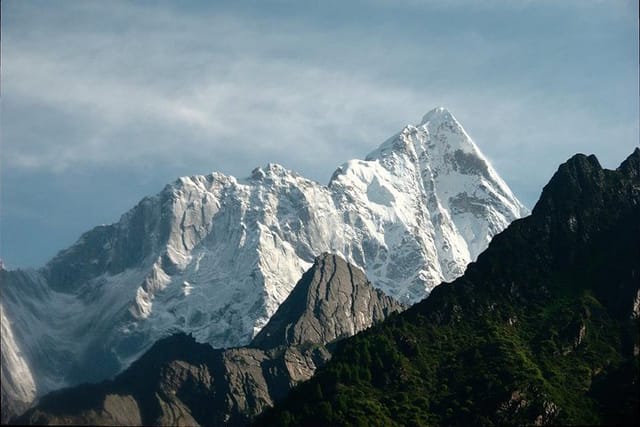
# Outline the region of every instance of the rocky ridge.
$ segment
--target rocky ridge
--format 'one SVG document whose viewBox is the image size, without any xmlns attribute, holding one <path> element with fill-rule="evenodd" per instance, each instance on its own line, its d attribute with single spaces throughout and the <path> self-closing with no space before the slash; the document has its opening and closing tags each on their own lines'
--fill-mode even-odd
<svg viewBox="0 0 640 427">
<path fill-rule="evenodd" d="M 328 343 L 344 337 L 352 336 L 368 327 L 385 319 L 391 312 L 399 311 L 402 307 L 397 301 L 374 288 L 365 275 L 363 271 L 334 255 L 327 254 L 317 258 L 313 266 L 303 277 L 266 325 L 253 339 L 249 346 L 268 349 L 283 345 L 296 346 L 308 343 Z"/>
</svg>

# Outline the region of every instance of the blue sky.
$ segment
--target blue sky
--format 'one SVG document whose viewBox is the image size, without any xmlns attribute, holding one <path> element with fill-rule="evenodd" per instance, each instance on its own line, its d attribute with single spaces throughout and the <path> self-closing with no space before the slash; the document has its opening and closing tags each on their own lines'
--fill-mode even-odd
<svg viewBox="0 0 640 427">
<path fill-rule="evenodd" d="M 362 158 L 406 124 L 418 122 L 423 114 L 440 104 L 450 109 L 521 200 L 531 208 L 557 166 L 576 152 L 596 154 L 604 166 L 614 168 L 638 145 L 638 3 L 630 0 L 481 0 L 272 1 L 205 1 L 159 2 L 3 0 L 2 5 L 2 47 L 0 256 L 9 267 L 39 266 L 95 225 L 114 222 L 143 196 L 155 193 L 178 176 L 221 172 L 246 177 L 255 166 L 275 162 L 325 184 L 338 165 L 352 158 Z"/>
</svg>

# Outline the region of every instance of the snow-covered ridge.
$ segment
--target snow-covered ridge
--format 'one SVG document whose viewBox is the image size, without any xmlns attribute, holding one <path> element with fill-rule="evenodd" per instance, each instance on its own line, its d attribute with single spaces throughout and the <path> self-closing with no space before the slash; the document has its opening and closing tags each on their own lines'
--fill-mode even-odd
<svg viewBox="0 0 640 427">
<path fill-rule="evenodd" d="M 2 340 L 2 354 L 22 354 L 34 379 L 39 394 L 61 385 L 103 379 L 120 371 L 158 339 L 178 330 L 192 333 L 199 341 L 222 347 L 245 345 L 264 325 L 319 253 L 332 252 L 363 269 L 376 287 L 404 302 L 415 302 L 425 297 L 436 284 L 457 278 L 493 237 L 513 220 L 527 213 L 454 117 L 445 108 L 428 112 L 418 126 L 407 126 L 362 160 L 351 160 L 338 168 L 326 187 L 274 164 L 254 169 L 249 178 L 239 179 L 218 173 L 180 178 L 155 196 L 144 199 L 115 224 L 95 228 L 37 272 L 3 272 L 2 312 L 10 321 L 14 344 Z"/>
</svg>

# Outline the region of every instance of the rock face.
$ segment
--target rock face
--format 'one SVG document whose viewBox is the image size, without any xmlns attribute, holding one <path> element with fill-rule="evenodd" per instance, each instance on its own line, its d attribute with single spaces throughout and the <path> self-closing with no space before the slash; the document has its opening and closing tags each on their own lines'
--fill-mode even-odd
<svg viewBox="0 0 640 427">
<path fill-rule="evenodd" d="M 305 273 L 287 299 L 278 309 L 269 322 L 252 341 L 251 346 L 266 349 L 282 345 L 294 346 L 306 343 L 326 343 L 342 338 L 354 335 L 358 332 L 384 319 L 392 312 L 401 310 L 402 306 L 392 298 L 385 295 L 379 290 L 373 288 L 362 271 L 334 255 L 324 254 L 315 261 L 312 269 Z"/>
<path fill-rule="evenodd" d="M 330 361 L 312 379 L 293 390 L 285 400 L 258 418 L 258 425 L 604 425 L 640 425 L 640 320 L 638 316 L 638 296 L 640 292 L 640 149 L 636 149 L 616 170 L 604 170 L 594 156 L 576 155 L 558 168 L 529 217 L 514 222 L 494 239 L 463 276 L 448 285 L 436 287 L 424 301 L 362 333 L 340 342 Z"/>
<path fill-rule="evenodd" d="M 154 196 L 146 198 L 114 224 L 98 227 L 84 234 L 77 243 L 60 253 L 44 267 L 35 271 L 0 271 L 3 314 L 14 340 L 2 340 L 2 356 L 19 355 L 30 375 L 19 375 L 23 368 L 3 371 L 3 397 L 27 405 L 33 398 L 32 377 L 36 395 L 71 384 L 105 379 L 121 371 L 159 339 L 180 330 L 216 347 L 244 346 L 260 331 L 319 253 L 334 252 L 365 272 L 375 286 L 402 302 L 412 303 L 424 298 L 437 283 L 456 279 L 496 234 L 526 212 L 457 121 L 446 109 L 438 108 L 426 115 L 418 126 L 407 126 L 363 160 L 353 160 L 338 168 L 326 187 L 273 164 L 254 170 L 249 178 L 239 179 L 217 173 L 181 178 Z"/>
<path fill-rule="evenodd" d="M 317 368 L 331 357 L 325 345 L 343 337 L 350 336 L 384 319 L 391 313 L 403 309 L 402 305 L 373 288 L 362 272 L 335 255 L 324 254 L 316 259 L 311 269 L 307 271 L 272 319 L 248 347 L 222 350 L 198 343 L 190 336 L 179 334 L 163 339 L 112 381 L 57 391 L 43 397 L 39 404 L 21 417 L 17 422 L 31 424 L 142 425 L 244 425 L 253 417 L 283 398 L 294 385 L 311 377 Z"/>
</svg>

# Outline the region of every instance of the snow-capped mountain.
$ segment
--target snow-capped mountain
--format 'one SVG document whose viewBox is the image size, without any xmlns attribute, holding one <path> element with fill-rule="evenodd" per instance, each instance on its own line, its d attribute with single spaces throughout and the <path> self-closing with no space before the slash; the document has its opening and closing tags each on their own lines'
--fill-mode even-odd
<svg viewBox="0 0 640 427">
<path fill-rule="evenodd" d="M 32 401 L 33 395 L 83 381 L 98 381 L 121 371 L 157 340 L 179 330 L 193 334 L 197 340 L 221 347 L 244 345 L 262 328 L 318 254 L 331 251 L 363 269 L 376 287 L 404 302 L 415 302 L 425 297 L 436 284 L 458 278 L 498 231 L 527 213 L 451 113 L 441 107 L 426 114 L 418 126 L 407 126 L 362 160 L 353 160 L 338 168 L 326 187 L 275 164 L 255 169 L 246 180 L 218 174 L 180 178 L 155 196 L 146 198 L 114 224 L 94 228 L 38 271 L 2 271 L 2 327 L 13 339 L 2 341 L 2 383 L 3 405 L 10 401 Z"/>
</svg>

